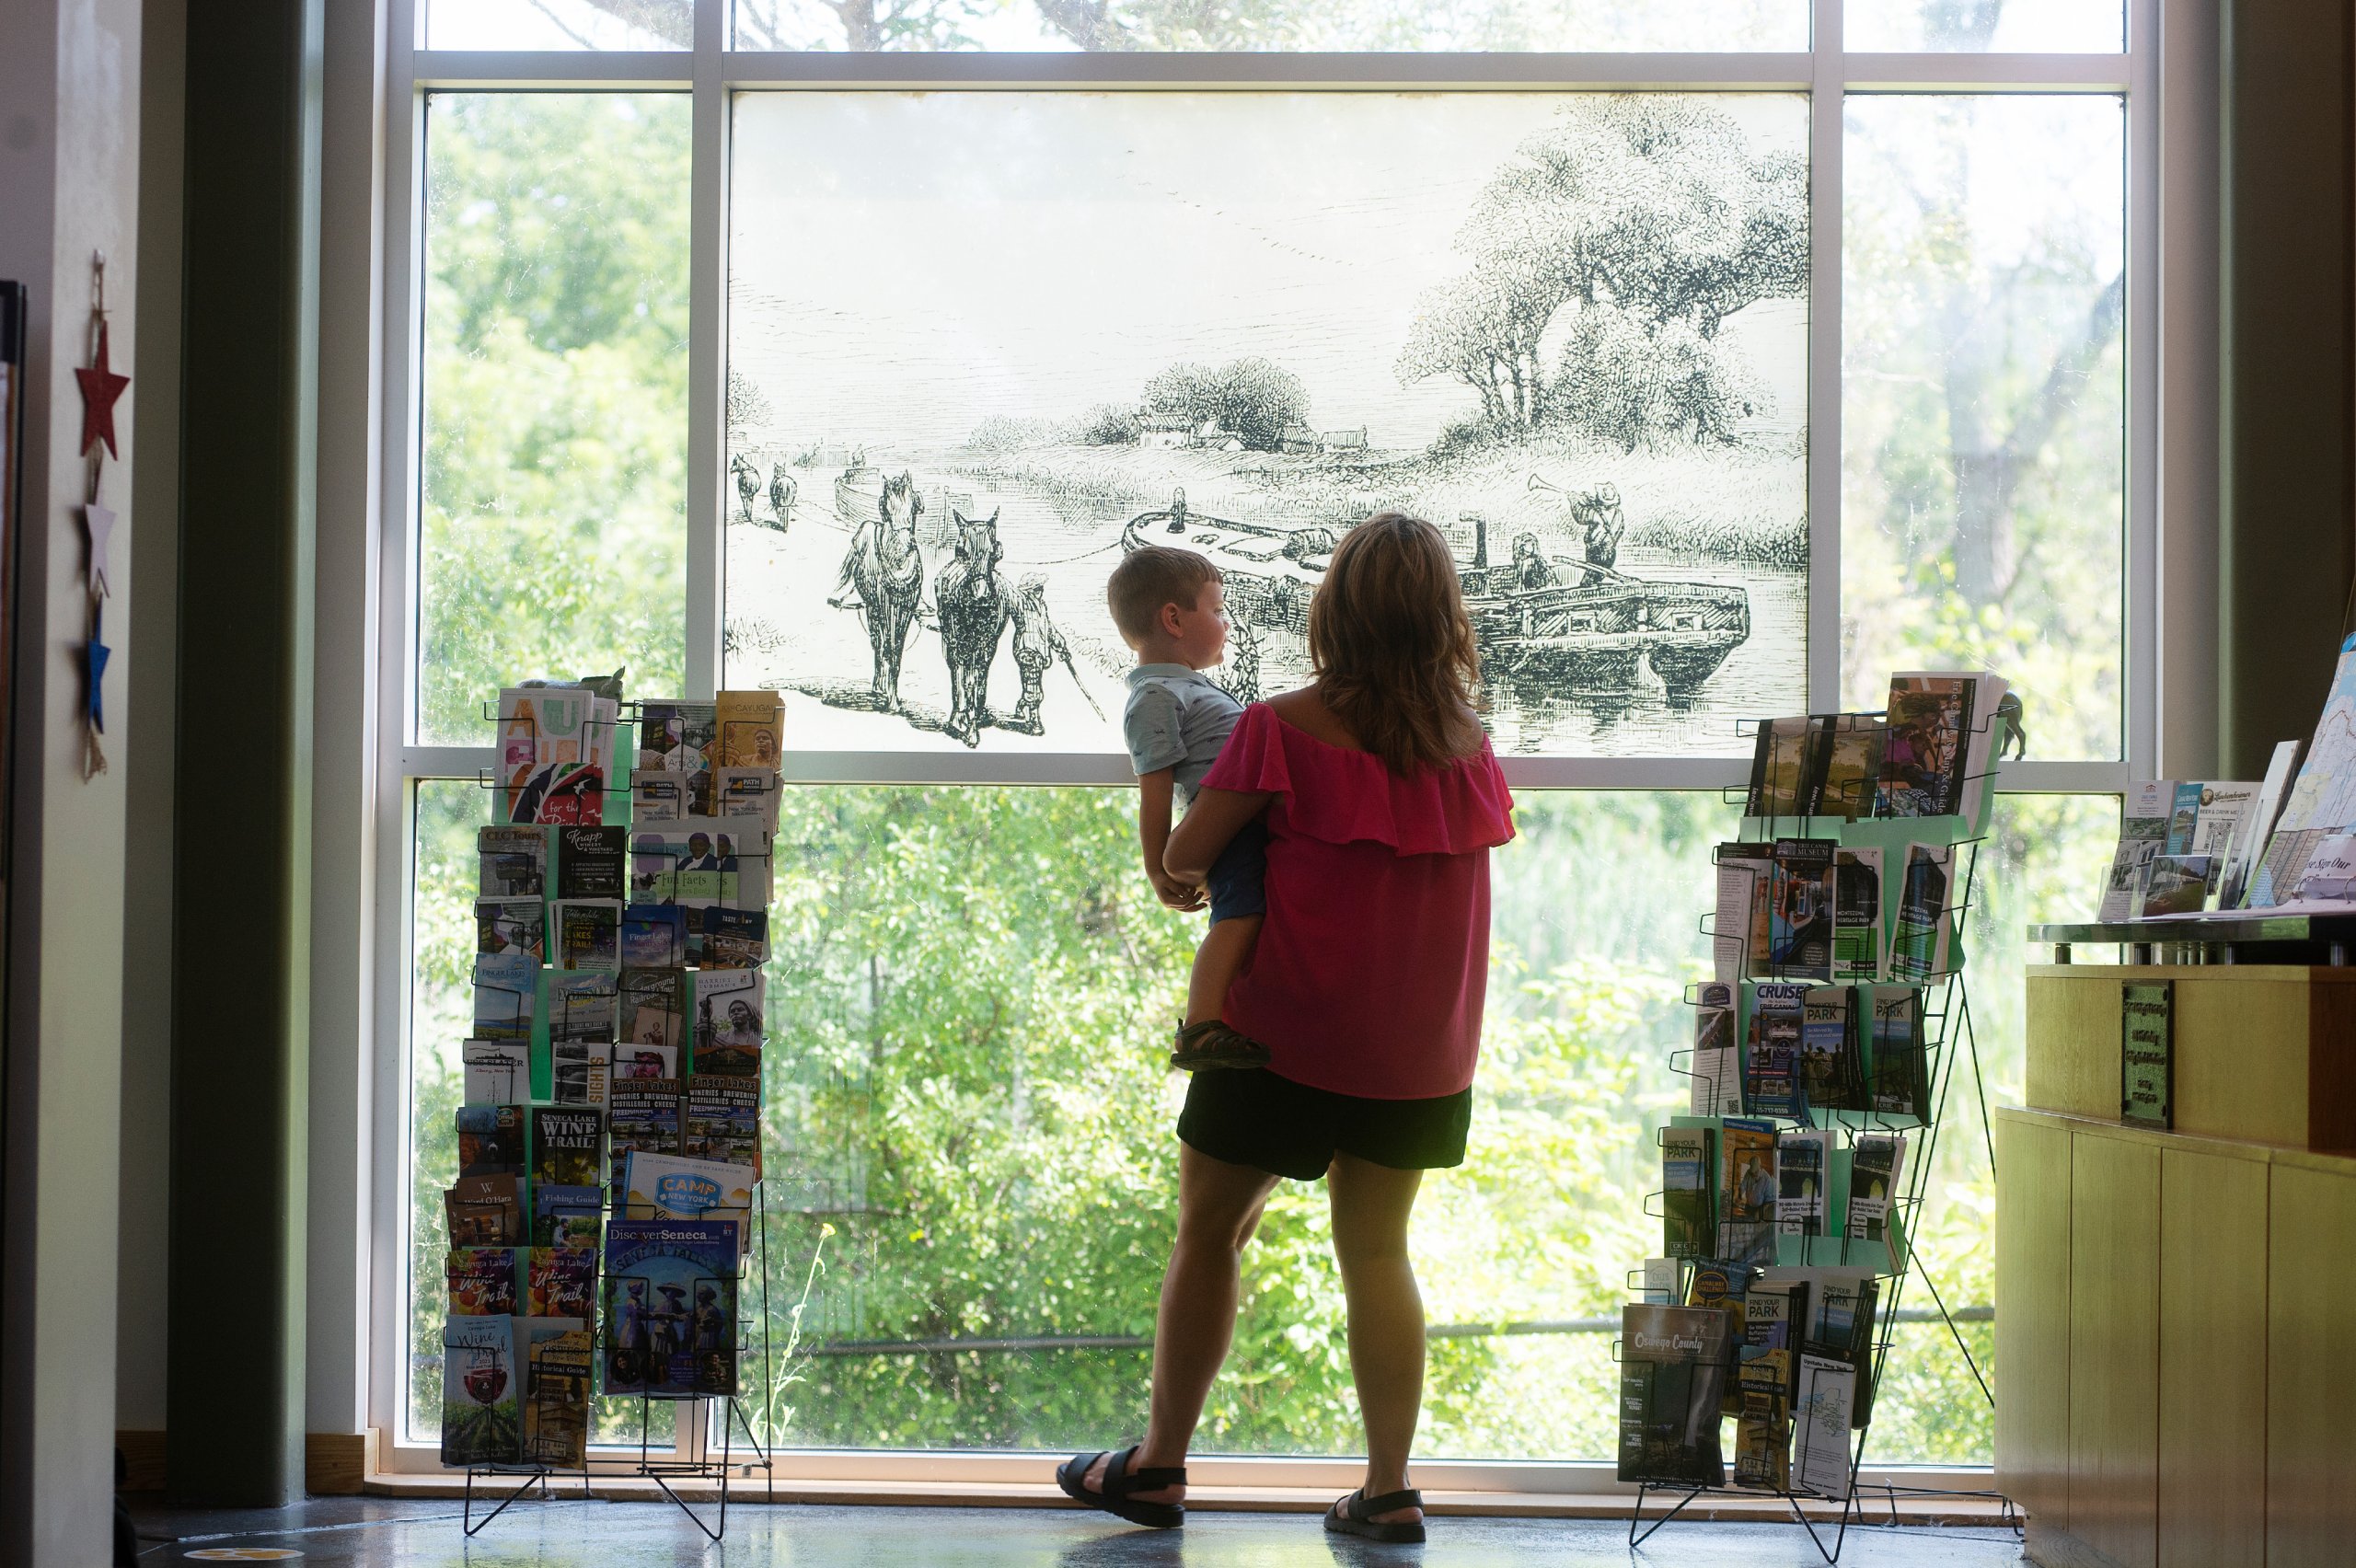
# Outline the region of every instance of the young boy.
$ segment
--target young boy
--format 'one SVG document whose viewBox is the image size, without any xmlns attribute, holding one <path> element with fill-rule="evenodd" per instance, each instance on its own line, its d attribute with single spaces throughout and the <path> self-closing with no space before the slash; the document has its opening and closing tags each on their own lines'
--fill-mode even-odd
<svg viewBox="0 0 2356 1568">
<path fill-rule="evenodd" d="M 1201 673 L 1223 658 L 1229 628 L 1220 574 L 1208 559 L 1191 551 L 1148 545 L 1126 555 L 1107 581 L 1108 606 L 1124 640 L 1138 655 L 1124 716 L 1125 741 L 1141 786 L 1141 845 L 1147 875 L 1164 905 L 1185 911 L 1209 905 L 1211 925 L 1193 964 L 1184 1020 L 1177 1033 L 1172 1064 L 1185 1070 L 1265 1066 L 1268 1049 L 1223 1023 L 1220 1017 L 1229 986 L 1249 960 L 1263 920 L 1265 830 L 1257 821 L 1247 825 L 1218 856 L 1202 890 L 1173 880 L 1162 867 L 1174 804 L 1189 805 L 1242 712 L 1242 705 Z"/>
</svg>

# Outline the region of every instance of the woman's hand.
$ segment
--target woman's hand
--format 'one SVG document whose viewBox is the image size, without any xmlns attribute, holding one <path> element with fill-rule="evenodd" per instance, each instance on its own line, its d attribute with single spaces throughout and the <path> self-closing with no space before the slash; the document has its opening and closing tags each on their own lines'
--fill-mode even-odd
<svg viewBox="0 0 2356 1568">
<path fill-rule="evenodd" d="M 1242 827 L 1259 815 L 1272 797 L 1267 791 L 1240 792 L 1206 788 L 1202 790 L 1170 836 L 1163 858 L 1163 868 L 1171 877 L 1182 882 L 1198 885 L 1207 881 L 1212 863 Z"/>
</svg>

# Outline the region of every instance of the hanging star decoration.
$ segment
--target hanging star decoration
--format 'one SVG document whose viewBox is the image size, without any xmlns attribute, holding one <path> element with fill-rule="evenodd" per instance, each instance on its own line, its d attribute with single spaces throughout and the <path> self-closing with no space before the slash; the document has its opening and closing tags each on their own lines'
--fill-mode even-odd
<svg viewBox="0 0 2356 1568">
<path fill-rule="evenodd" d="M 99 601 L 93 599 L 90 635 L 85 649 L 87 731 L 83 769 L 86 779 L 106 771 L 109 766 L 99 740 L 104 731 L 103 708 L 103 677 L 112 651 L 102 641 L 102 609 Z"/>
<path fill-rule="evenodd" d="M 81 508 L 88 546 L 87 581 L 91 591 L 96 595 L 110 596 L 110 587 L 108 581 L 110 535 L 117 520 L 117 513 L 94 501 Z"/>
<path fill-rule="evenodd" d="M 120 460 L 114 424 L 115 403 L 130 384 L 130 377 L 112 373 L 110 367 L 108 326 L 101 311 L 98 329 L 95 366 L 75 371 L 86 404 L 79 453 L 87 456 L 98 442 L 103 441 L 109 454 Z"/>
</svg>

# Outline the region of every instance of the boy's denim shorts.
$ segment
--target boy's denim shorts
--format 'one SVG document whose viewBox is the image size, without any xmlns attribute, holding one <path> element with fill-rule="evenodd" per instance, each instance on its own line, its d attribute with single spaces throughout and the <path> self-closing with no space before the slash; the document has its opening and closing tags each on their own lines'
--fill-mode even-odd
<svg viewBox="0 0 2356 1568">
<path fill-rule="evenodd" d="M 1262 822 L 1255 820 L 1245 824 L 1217 857 L 1207 878 L 1211 924 L 1232 918 L 1265 915 L 1265 881 L 1267 832 Z"/>
</svg>

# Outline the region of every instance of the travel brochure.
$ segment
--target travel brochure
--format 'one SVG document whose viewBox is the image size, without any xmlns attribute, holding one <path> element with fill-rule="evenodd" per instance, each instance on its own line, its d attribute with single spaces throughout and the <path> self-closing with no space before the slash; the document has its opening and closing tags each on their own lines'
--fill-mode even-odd
<svg viewBox="0 0 2356 1568">
<path fill-rule="evenodd" d="M 761 1095 L 771 840 L 779 812 L 783 707 L 774 691 L 721 693 L 714 702 L 624 702 L 618 679 L 517 684 L 498 696 L 495 821 L 478 829 L 472 1018 L 460 1050 L 456 1178 L 443 1194 L 445 1228 L 442 1459 L 452 1466 L 520 1464 L 577 1469 L 585 1462 L 593 1399 L 601 1393 L 674 1399 L 733 1395 L 738 1381 L 738 1274 L 762 1161 Z"/>
</svg>

